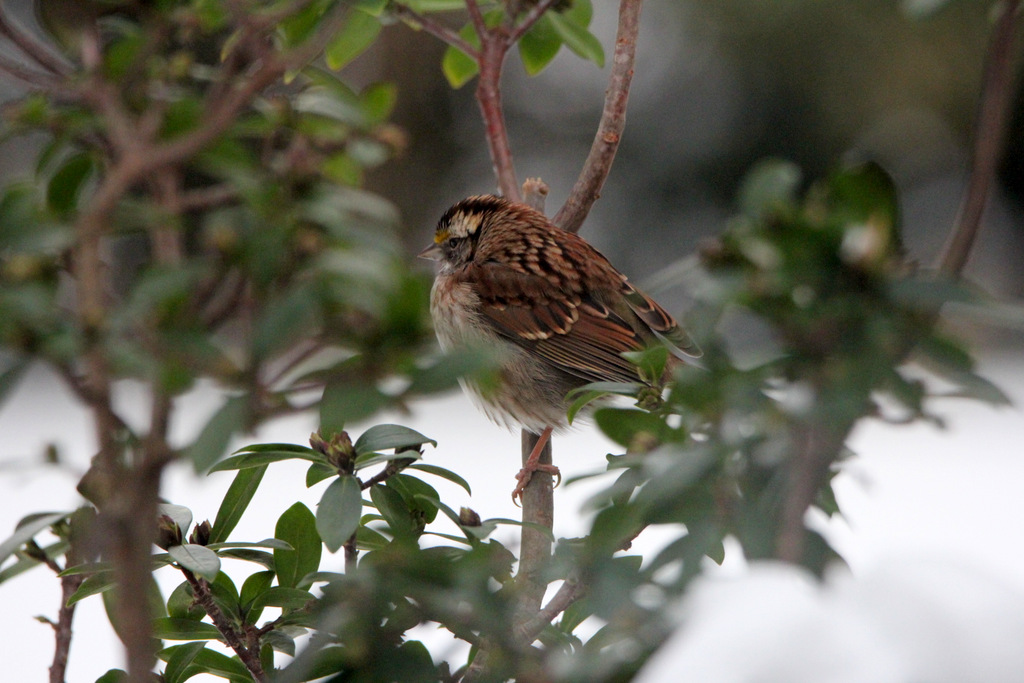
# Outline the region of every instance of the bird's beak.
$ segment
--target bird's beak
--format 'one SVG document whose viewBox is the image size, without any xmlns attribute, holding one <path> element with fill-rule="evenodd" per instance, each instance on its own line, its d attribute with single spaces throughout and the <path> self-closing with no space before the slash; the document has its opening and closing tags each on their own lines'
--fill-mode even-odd
<svg viewBox="0 0 1024 683">
<path fill-rule="evenodd" d="M 430 245 L 419 253 L 418 257 L 430 260 L 437 261 L 441 260 L 443 256 L 440 245 L 435 243 Z"/>
</svg>

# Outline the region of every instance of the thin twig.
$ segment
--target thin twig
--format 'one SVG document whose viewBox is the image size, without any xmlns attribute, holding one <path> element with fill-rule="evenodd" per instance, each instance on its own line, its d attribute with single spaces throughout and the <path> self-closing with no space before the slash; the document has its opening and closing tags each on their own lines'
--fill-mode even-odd
<svg viewBox="0 0 1024 683">
<path fill-rule="evenodd" d="M 1014 80 L 1013 75 L 1015 33 L 1020 5 L 1019 0 L 1006 0 L 999 4 L 1001 12 L 991 38 L 987 54 L 968 185 L 952 232 L 941 257 L 939 268 L 944 274 L 957 275 L 963 271 L 980 227 L 1001 156 Z"/>
<path fill-rule="evenodd" d="M 542 0 L 532 6 L 528 11 L 509 33 L 506 38 L 506 42 L 510 46 L 514 45 L 523 35 L 533 27 L 536 22 L 559 0 Z"/>
<path fill-rule="evenodd" d="M 58 620 L 53 626 L 55 633 L 55 645 L 54 656 L 49 670 L 49 683 L 63 683 L 66 679 L 66 674 L 72 637 L 72 624 L 77 602 L 70 605 L 66 604 L 71 596 L 78 590 L 85 578 L 84 574 L 61 577 L 61 606 L 58 613 Z"/>
<path fill-rule="evenodd" d="M 68 601 L 81 585 L 86 577 L 83 573 L 61 577 L 61 604 L 56 622 L 50 622 L 55 631 L 55 644 L 53 660 L 49 669 L 49 683 L 64 683 L 65 679 L 72 637 L 72 625 L 77 603 L 68 605 Z M 73 543 L 67 551 L 66 560 L 66 566 L 72 566 L 78 563 L 79 556 Z M 54 559 L 47 557 L 45 564 L 58 575 L 63 570 Z"/>
<path fill-rule="evenodd" d="M 485 20 L 477 0 L 465 0 L 468 13 L 471 21 L 482 43 L 484 42 L 485 36 L 488 32 L 486 25 Z"/>
<path fill-rule="evenodd" d="M 620 0 L 619 21 L 609 84 L 606 94 L 603 112 L 591 149 L 578 179 L 565 203 L 553 218 L 554 224 L 571 232 L 578 232 L 595 201 L 599 198 L 601 190 L 611 168 L 625 125 L 628 98 L 633 72 L 642 0 Z"/>
<path fill-rule="evenodd" d="M 396 16 L 404 21 L 414 28 L 420 28 L 443 42 L 460 50 L 475 60 L 479 59 L 479 50 L 452 30 L 428 17 L 420 14 L 403 4 L 396 4 L 394 10 Z"/>
<path fill-rule="evenodd" d="M 559 589 L 543 608 L 539 609 L 534 617 L 522 624 L 516 626 L 515 635 L 521 642 L 530 643 L 560 614 L 584 595 L 587 586 L 575 577 L 568 577 Z"/>
<path fill-rule="evenodd" d="M 0 70 L 15 78 L 24 82 L 35 90 L 51 91 L 57 88 L 59 82 L 50 76 L 36 71 L 27 67 L 22 64 L 3 55 L 0 55 Z"/>
<path fill-rule="evenodd" d="M 51 53 L 49 49 L 15 24 L 7 14 L 2 2 L 0 2 L 0 34 L 7 36 L 20 50 L 44 69 L 57 76 L 67 76 L 70 72 L 68 66 Z"/>
<path fill-rule="evenodd" d="M 206 210 L 231 203 L 239 199 L 239 193 L 237 187 L 227 184 L 221 184 L 184 191 L 177 196 L 178 201 L 175 211 L 181 213 Z"/>
</svg>

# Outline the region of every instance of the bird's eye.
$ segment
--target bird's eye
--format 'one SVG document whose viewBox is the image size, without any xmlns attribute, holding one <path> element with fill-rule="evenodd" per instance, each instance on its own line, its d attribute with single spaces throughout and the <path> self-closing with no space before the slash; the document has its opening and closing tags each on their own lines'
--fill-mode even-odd
<svg viewBox="0 0 1024 683">
<path fill-rule="evenodd" d="M 458 243 L 458 239 L 456 238 L 449 238 L 447 241 L 447 246 L 450 248 L 455 248 L 455 247 Z"/>
</svg>

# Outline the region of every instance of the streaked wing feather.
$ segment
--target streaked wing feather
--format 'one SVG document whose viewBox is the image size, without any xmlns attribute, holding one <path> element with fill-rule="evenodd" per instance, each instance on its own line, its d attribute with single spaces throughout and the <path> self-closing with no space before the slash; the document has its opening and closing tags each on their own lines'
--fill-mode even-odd
<svg viewBox="0 0 1024 683">
<path fill-rule="evenodd" d="M 703 354 L 699 347 L 686 331 L 676 322 L 674 318 L 650 297 L 627 282 L 623 288 L 623 296 L 628 306 L 651 330 L 657 337 L 665 343 L 673 354 L 682 360 L 700 358 Z"/>
<path fill-rule="evenodd" d="M 488 262 L 467 268 L 464 277 L 472 280 L 479 296 L 483 316 L 501 334 L 523 348 L 544 358 L 560 369 L 589 381 L 637 381 L 635 366 L 621 356 L 622 352 L 641 349 L 645 342 L 629 324 L 607 306 L 594 299 L 578 282 L 568 291 L 557 289 L 544 277 L 514 269 L 498 263 Z"/>
</svg>

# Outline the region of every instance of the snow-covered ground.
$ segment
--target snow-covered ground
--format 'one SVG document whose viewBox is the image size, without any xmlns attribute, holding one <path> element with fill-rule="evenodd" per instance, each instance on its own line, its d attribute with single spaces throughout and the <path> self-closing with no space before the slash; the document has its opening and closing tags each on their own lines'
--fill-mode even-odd
<svg viewBox="0 0 1024 683">
<path fill-rule="evenodd" d="M 696 584 L 678 609 L 681 626 L 675 639 L 644 672 L 644 683 L 678 680 L 682 672 L 695 681 L 821 682 L 1024 681 L 1024 493 L 1024 418 L 1024 364 L 1010 355 L 990 357 L 982 363 L 982 373 L 999 384 L 1014 400 L 1015 407 L 997 409 L 967 401 L 950 400 L 934 405 L 950 424 L 945 432 L 929 426 L 893 427 L 868 423 L 857 431 L 851 445 L 858 455 L 835 481 L 845 519 L 821 523 L 851 568 L 833 572 L 821 586 L 794 569 L 771 564 L 747 566 L 733 553 L 723 568 Z M 29 512 L 70 508 L 78 502 L 74 487 L 91 454 L 88 415 L 65 396 L 52 378 L 36 370 L 0 412 L 0 536 L 6 537 L 20 517 Z M 509 496 L 518 462 L 518 437 L 491 425 L 459 394 L 419 405 L 412 416 L 390 417 L 440 441 L 427 460 L 456 470 L 471 482 L 473 497 L 437 479 L 436 486 L 450 506 L 469 505 L 484 517 L 517 517 Z M 55 615 L 59 598 L 58 580 L 39 568 L 0 586 L 4 614 L 0 634 L 7 651 L 6 680 L 44 681 L 54 645 L 50 627 L 31 618 L 36 614 Z M 95 597 L 79 603 L 68 681 L 89 682 L 121 661 L 120 649 Z M 275 519 L 297 498 L 313 507 L 323 485 L 306 491 L 303 466 L 283 464 L 265 482 L 234 536 L 254 540 L 271 535 Z M 197 478 L 183 464 L 169 471 L 164 494 L 171 502 L 191 507 L 197 519 L 212 518 L 232 473 Z M 589 426 L 555 440 L 555 459 L 566 477 L 601 467 L 604 453 L 614 449 Z M 556 490 L 556 536 L 577 536 L 584 523 L 577 510 L 594 486 L 585 483 Z M 316 425 L 313 416 L 280 420 L 245 442 L 276 441 L 303 443 Z M 216 394 L 201 390 L 187 397 L 173 430 L 184 436 L 217 406 Z M 67 469 L 31 465 L 50 441 L 58 445 Z M 143 416 L 144 397 L 126 387 L 120 396 L 125 416 Z M 179 581 L 169 569 L 157 575 L 167 591 Z M 326 560 L 340 567 L 340 556 Z"/>
</svg>

